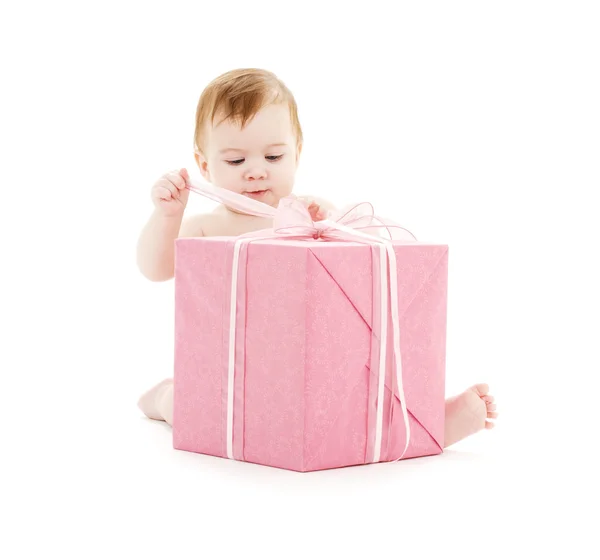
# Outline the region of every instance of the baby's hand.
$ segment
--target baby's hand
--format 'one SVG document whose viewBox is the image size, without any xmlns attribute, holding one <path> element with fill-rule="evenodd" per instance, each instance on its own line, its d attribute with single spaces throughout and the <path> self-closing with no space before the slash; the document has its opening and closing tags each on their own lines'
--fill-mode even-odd
<svg viewBox="0 0 600 560">
<path fill-rule="evenodd" d="M 327 215 L 325 211 L 321 209 L 321 207 L 314 200 L 309 203 L 305 202 L 305 203 L 313 221 L 313 222 L 320 221 L 326 219 Z"/>
<path fill-rule="evenodd" d="M 163 175 L 153 186 L 151 190 L 151 198 L 157 210 L 167 217 L 182 216 L 187 204 L 190 190 L 186 188 L 186 184 L 189 180 L 189 176 L 186 169 L 182 168 L 180 171 L 174 170 Z"/>
</svg>

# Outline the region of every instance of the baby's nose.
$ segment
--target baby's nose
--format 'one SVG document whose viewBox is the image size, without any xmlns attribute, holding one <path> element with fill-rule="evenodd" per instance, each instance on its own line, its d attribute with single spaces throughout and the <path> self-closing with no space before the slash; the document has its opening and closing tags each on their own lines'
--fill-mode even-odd
<svg viewBox="0 0 600 560">
<path fill-rule="evenodd" d="M 264 169 L 260 168 L 255 168 L 248 170 L 246 173 L 246 179 L 249 180 L 253 180 L 262 179 L 266 178 L 266 172 Z"/>
</svg>

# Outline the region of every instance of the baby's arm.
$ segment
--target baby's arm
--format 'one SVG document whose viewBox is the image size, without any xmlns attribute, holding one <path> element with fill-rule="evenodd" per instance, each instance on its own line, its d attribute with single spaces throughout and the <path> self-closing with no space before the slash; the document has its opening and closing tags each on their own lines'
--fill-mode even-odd
<svg viewBox="0 0 600 560">
<path fill-rule="evenodd" d="M 157 282 L 166 281 L 174 277 L 174 265 L 175 239 L 179 237 L 204 237 L 202 223 L 204 216 L 196 215 L 183 220 L 181 216 L 165 216 L 158 212 L 154 212 L 141 232 L 137 248 L 137 260 L 138 266 L 143 275 L 150 280 Z"/>
<path fill-rule="evenodd" d="M 189 191 L 186 187 L 186 181 L 190 179 L 186 170 L 182 168 L 179 172 L 175 170 L 164 175 L 152 186 L 151 197 L 156 208 L 141 232 L 137 247 L 137 263 L 140 270 L 145 277 L 153 281 L 165 281 L 174 277 L 174 266 L 175 238 L 183 236 L 187 237 L 204 235 L 200 216 L 195 216 L 185 220 L 182 225 L 184 211 L 189 197 Z"/>
<path fill-rule="evenodd" d="M 145 277 L 152 281 L 158 282 L 168 280 L 174 276 L 174 242 L 181 228 L 182 216 L 166 216 L 155 210 L 144 227 L 139 238 L 137 248 L 137 263 L 140 270 Z"/>
</svg>

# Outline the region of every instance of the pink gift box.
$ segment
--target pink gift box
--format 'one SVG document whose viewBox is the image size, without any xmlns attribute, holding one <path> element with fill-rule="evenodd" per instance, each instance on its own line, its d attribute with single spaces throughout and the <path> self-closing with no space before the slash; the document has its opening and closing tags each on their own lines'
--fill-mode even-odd
<svg viewBox="0 0 600 560">
<path fill-rule="evenodd" d="M 374 328 L 382 310 L 374 295 L 374 247 L 362 243 L 313 240 L 254 240 L 242 255 L 236 298 L 234 392 L 228 384 L 232 266 L 235 237 L 208 238 L 181 238 L 176 240 L 175 291 L 175 347 L 173 445 L 177 449 L 234 459 L 303 472 L 375 462 L 374 450 L 378 399 L 378 380 L 373 349 L 378 346 Z M 407 431 L 393 374 L 392 352 L 388 353 L 379 462 L 405 458 L 439 454 L 443 451 L 445 396 L 445 365 L 448 246 L 407 241 L 392 241 L 397 262 L 402 378 L 410 431 L 406 449 Z M 228 454 L 228 413 L 233 440 Z"/>
</svg>

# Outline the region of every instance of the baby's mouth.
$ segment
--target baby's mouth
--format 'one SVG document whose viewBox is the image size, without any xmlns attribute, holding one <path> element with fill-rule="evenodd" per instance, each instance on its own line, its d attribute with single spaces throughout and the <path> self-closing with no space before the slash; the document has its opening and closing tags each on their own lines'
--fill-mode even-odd
<svg viewBox="0 0 600 560">
<path fill-rule="evenodd" d="M 270 190 L 268 189 L 261 189 L 263 190 L 245 191 L 244 194 L 246 195 L 254 198 L 258 198 L 263 196 Z"/>
</svg>

